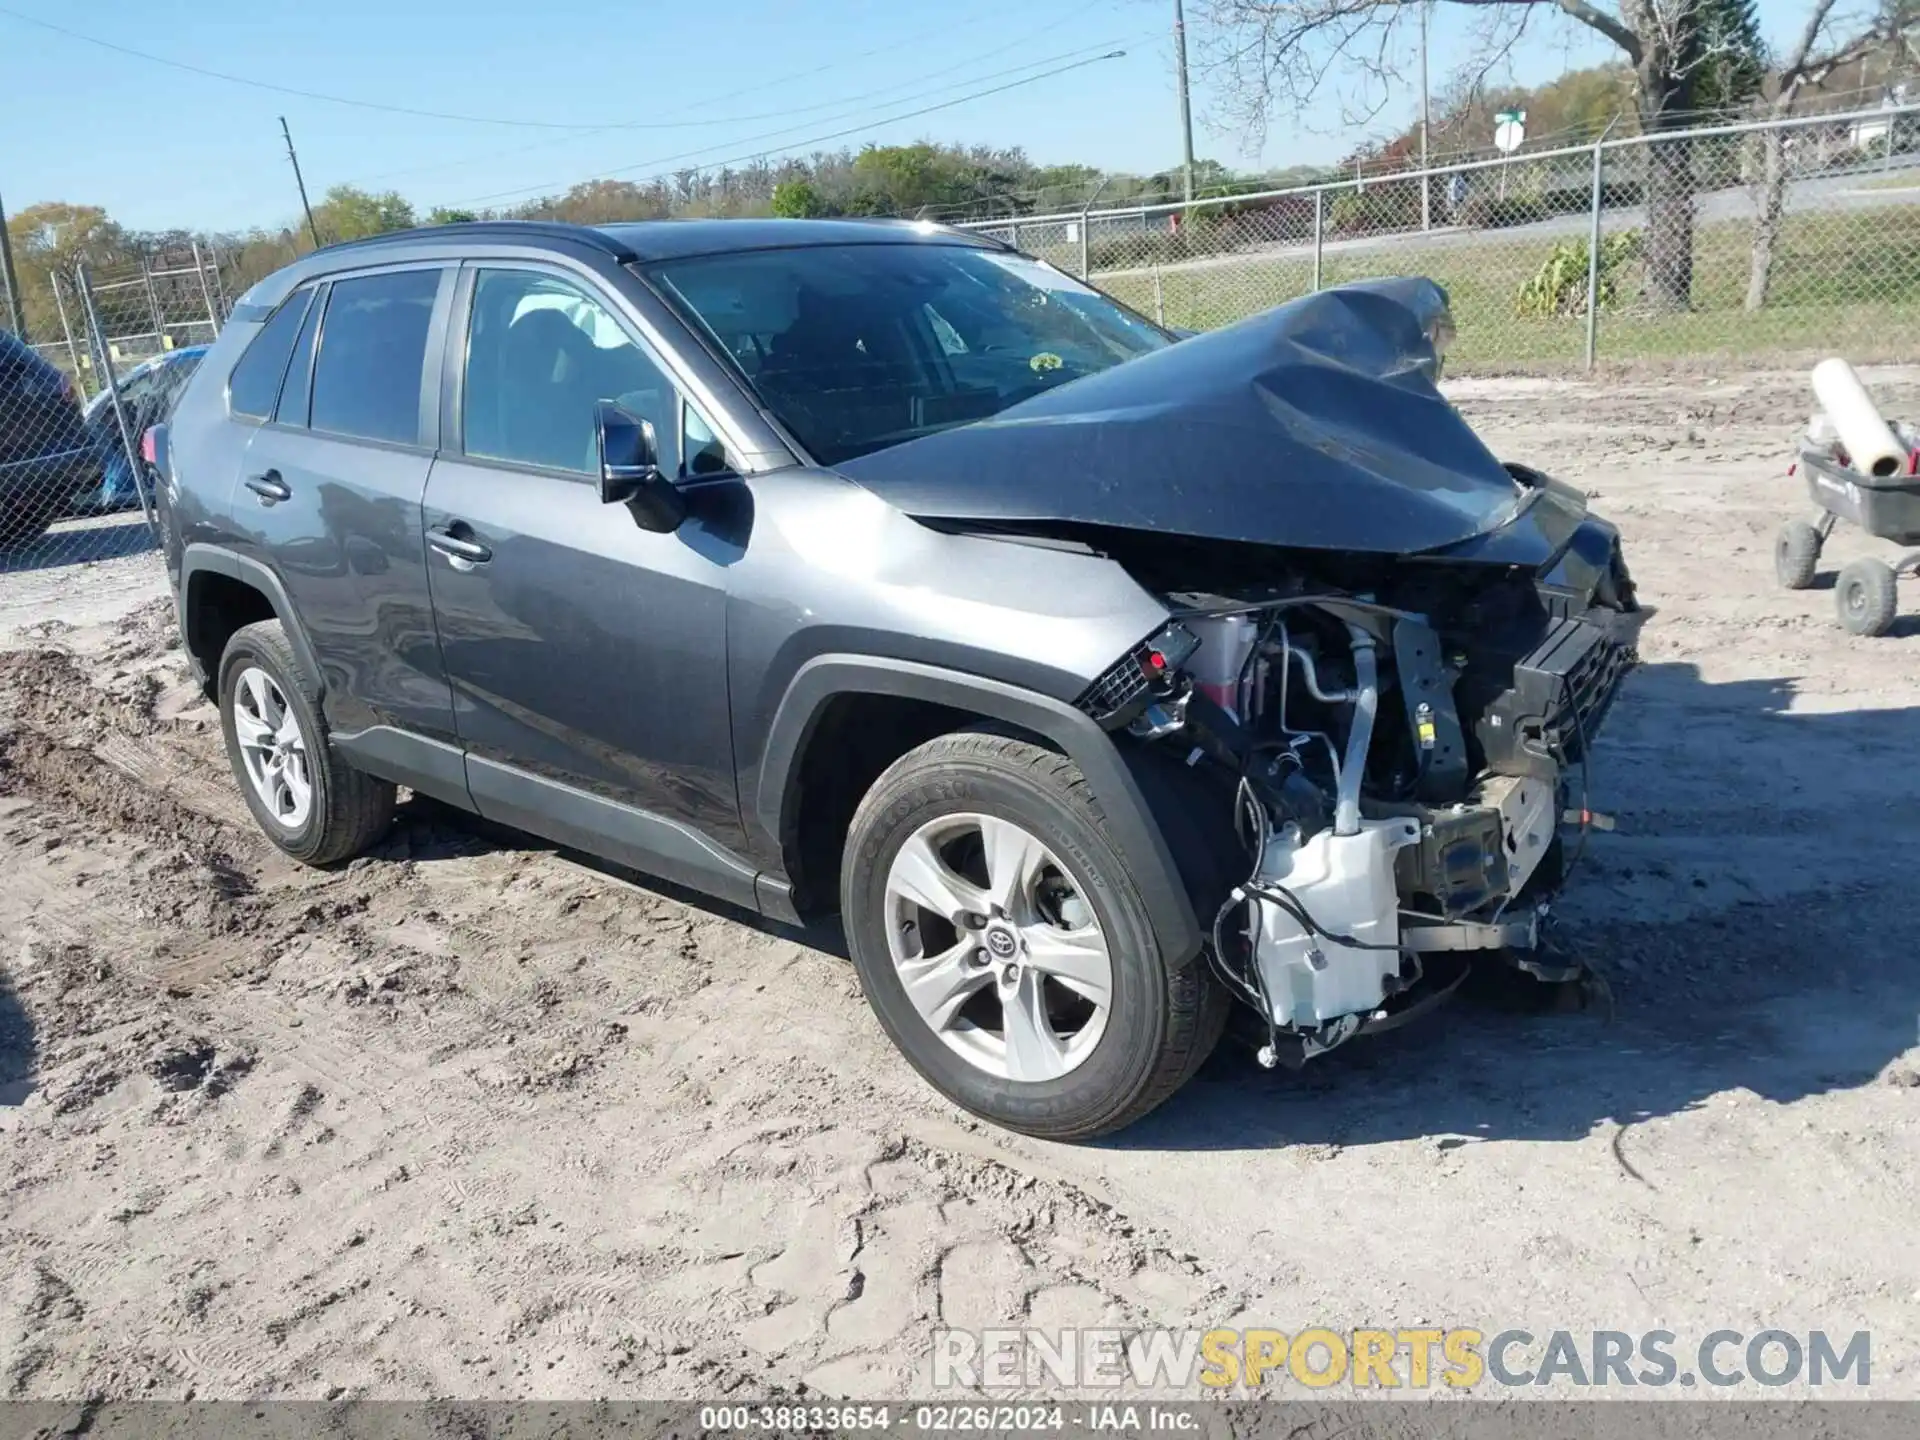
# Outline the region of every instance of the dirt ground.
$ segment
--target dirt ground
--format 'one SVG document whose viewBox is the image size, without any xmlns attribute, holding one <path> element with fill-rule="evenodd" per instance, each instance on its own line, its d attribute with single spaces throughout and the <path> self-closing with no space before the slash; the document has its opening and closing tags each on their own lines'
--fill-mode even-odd
<svg viewBox="0 0 1920 1440">
<path fill-rule="evenodd" d="M 0 577 L 0 984 L 0 1394 L 17 1397 L 745 1397 L 765 1394 L 926 1395 L 934 1324 L 1377 1326 L 1872 1331 L 1872 1396 L 1919 1397 L 1920 958 L 1911 929 L 1920 843 L 1920 588 L 1895 636 L 1855 641 L 1834 626 L 1829 588 L 1789 595 L 1771 582 L 1771 532 L 1804 503 L 1782 469 L 1810 399 L 1798 375 L 1687 382 L 1461 382 L 1454 395 L 1501 451 L 1579 482 L 1621 527 L 1653 621 L 1597 753 L 1593 800 L 1620 828 L 1592 840 L 1564 908 L 1567 934 L 1611 980 L 1614 1013 L 1538 1014 L 1462 1000 L 1428 1024 L 1353 1045 L 1291 1076 L 1228 1049 L 1154 1117 L 1100 1147 L 1047 1146 L 984 1128 L 934 1097 L 883 1040 L 843 959 L 788 935 L 412 803 L 378 853 L 326 874 L 289 864 L 257 836 L 229 775 L 211 710 L 188 688 L 152 558 Z M 1920 416 L 1920 370 L 1870 376 L 1893 411 Z M 1832 555 L 1873 543 L 1842 532 Z"/>
</svg>

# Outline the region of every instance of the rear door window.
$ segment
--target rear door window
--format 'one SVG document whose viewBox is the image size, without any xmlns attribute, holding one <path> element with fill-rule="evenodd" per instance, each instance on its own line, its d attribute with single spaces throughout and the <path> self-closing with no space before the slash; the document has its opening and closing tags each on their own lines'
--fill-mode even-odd
<svg viewBox="0 0 1920 1440">
<path fill-rule="evenodd" d="M 438 269 L 411 269 L 338 280 L 332 284 L 311 377 L 311 428 L 344 437 L 404 444 L 419 444 L 423 370 L 434 305 L 443 272 Z"/>
<path fill-rule="evenodd" d="M 229 406 L 234 415 L 263 420 L 273 413 L 292 350 L 313 293 L 310 287 L 295 292 L 272 315 L 250 343 L 233 370 L 229 382 Z"/>
</svg>

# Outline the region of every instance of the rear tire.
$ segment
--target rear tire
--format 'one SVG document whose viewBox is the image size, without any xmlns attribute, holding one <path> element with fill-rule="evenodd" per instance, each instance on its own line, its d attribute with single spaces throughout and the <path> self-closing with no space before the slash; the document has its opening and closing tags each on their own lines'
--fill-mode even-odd
<svg viewBox="0 0 1920 1440">
<path fill-rule="evenodd" d="M 1186 1081 L 1212 1050 L 1225 1023 L 1226 998 L 1199 953 L 1174 966 L 1161 955 L 1140 891 L 1109 839 L 1105 818 L 1073 761 L 1027 741 L 991 733 L 961 732 L 935 738 L 903 756 L 876 780 L 851 821 L 842 874 L 843 916 L 849 947 L 867 999 L 888 1035 L 920 1074 L 954 1103 L 1007 1128 L 1048 1140 L 1085 1140 L 1120 1129 L 1158 1106 Z M 939 953 L 965 949 L 969 931 L 925 909 L 903 923 L 901 852 L 947 833 L 981 848 L 946 874 L 979 877 L 979 897 L 998 892 L 985 850 L 989 832 L 1029 846 L 1035 856 L 1026 893 L 1043 894 L 1067 917 L 1016 928 L 1028 967 L 1016 985 L 1033 976 L 1048 1051 L 1065 1069 L 1026 1066 L 1003 995 L 1018 996 L 986 944 L 999 920 L 988 921 L 966 963 L 977 964 L 978 987 L 940 1028 L 923 1014 L 925 966 Z M 1065 935 L 1097 934 L 1107 968 L 1106 1003 L 1089 1041 L 1093 992 L 1055 986 L 1049 923 Z M 908 957 L 896 959 L 903 933 L 912 936 Z M 915 974 L 919 1006 L 908 996 L 907 974 Z M 1023 1070 L 1044 1078 L 1013 1078 Z"/>
<path fill-rule="evenodd" d="M 279 849 L 301 862 L 323 867 L 362 853 L 385 833 L 393 816 L 397 787 L 354 769 L 330 749 L 317 686 L 297 660 L 279 620 L 249 624 L 235 632 L 222 655 L 218 679 L 219 711 L 229 758 L 241 790 L 260 828 Z M 266 743 L 273 732 L 285 737 L 277 746 Z M 271 749 L 279 764 L 261 760 Z"/>
<path fill-rule="evenodd" d="M 1774 553 L 1777 580 L 1787 590 L 1800 590 L 1808 588 L 1815 578 L 1823 542 L 1819 532 L 1813 525 L 1801 520 L 1785 522 L 1778 533 Z"/>
<path fill-rule="evenodd" d="M 1897 612 L 1897 586 L 1895 574 L 1886 563 L 1874 559 L 1860 559 L 1849 563 L 1840 573 L 1836 586 L 1836 604 L 1840 625 L 1853 634 L 1866 637 L 1882 636 L 1891 628 Z"/>
</svg>

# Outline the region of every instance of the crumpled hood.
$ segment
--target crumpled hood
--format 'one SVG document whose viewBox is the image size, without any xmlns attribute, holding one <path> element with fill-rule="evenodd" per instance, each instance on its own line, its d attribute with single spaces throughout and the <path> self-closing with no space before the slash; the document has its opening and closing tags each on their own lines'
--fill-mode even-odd
<svg viewBox="0 0 1920 1440">
<path fill-rule="evenodd" d="M 1445 292 L 1433 281 L 1395 278 L 1323 291 L 1046 392 L 995 416 L 841 463 L 836 469 L 908 514 L 927 520 L 1090 524 L 1302 548 L 1409 553 L 1449 546 L 1495 529 L 1513 516 L 1522 490 L 1434 385 L 1439 352 L 1452 332 Z"/>
</svg>

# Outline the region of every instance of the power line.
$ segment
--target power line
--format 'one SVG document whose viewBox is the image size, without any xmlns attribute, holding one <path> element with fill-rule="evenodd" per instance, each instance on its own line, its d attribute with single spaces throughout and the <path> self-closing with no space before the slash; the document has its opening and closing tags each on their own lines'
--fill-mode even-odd
<svg viewBox="0 0 1920 1440">
<path fill-rule="evenodd" d="M 792 132 L 812 124 L 829 123 L 863 113 L 859 103 L 904 90 L 923 90 L 928 82 L 967 68 L 1016 46 L 1002 46 L 994 50 L 916 78 L 859 95 L 842 97 L 810 106 L 701 123 L 722 125 L 795 115 L 847 105 L 855 107 L 799 125 L 757 136 L 737 137 L 715 142 L 709 149 L 724 148 L 748 140 Z M 594 127 L 569 135 L 453 160 L 380 172 L 356 178 L 352 183 L 365 185 L 412 175 L 442 171 L 549 148 L 606 132 L 618 127 Z M 1020 74 L 1037 67 L 1081 56 L 1101 45 L 1119 45 L 1130 43 L 1139 36 L 1124 36 L 1090 45 L 1086 45 L 1004 69 L 973 76 L 934 88 L 933 94 Z M 1066 22 L 1060 21 L 1028 34 L 1021 45 Z M 899 103 L 900 96 L 887 103 Z"/>
<path fill-rule="evenodd" d="M 976 14 L 957 23 L 950 22 L 918 32 L 900 40 L 851 55 L 805 71 L 797 72 L 761 83 L 751 91 L 736 92 L 733 99 L 777 85 L 832 71 L 851 61 L 891 52 L 923 41 L 952 35 L 961 29 L 970 28 L 985 19 L 998 17 Z M 974 58 L 964 64 L 992 58 L 1029 40 L 1050 32 L 1102 4 L 1106 0 L 1091 0 L 1062 18 Z"/>
<path fill-rule="evenodd" d="M 0 13 L 20 22 L 96 47 L 180 71 L 268 92 L 357 108 L 421 118 L 494 125 L 557 129 L 579 129 L 579 125 L 532 121 L 520 121 L 427 110 L 358 99 L 276 84 L 160 56 L 75 31 L 0 5 Z"/>
<path fill-rule="evenodd" d="M 1116 49 L 1047 71 L 936 104 L 874 120 L 778 147 L 765 147 L 721 159 L 704 161 L 698 168 L 710 168 L 766 158 L 842 138 L 907 119 L 915 118 L 1065 74 L 1107 60 L 1125 57 L 1127 51 Z M 582 181 L 544 183 L 467 199 L 456 203 L 475 204 L 559 189 L 698 157 L 724 146 L 717 145 L 608 170 Z M 791 128 L 742 139 L 768 139 L 791 133 Z M 641 181 L 661 178 L 672 171 L 661 170 L 640 177 Z"/>
<path fill-rule="evenodd" d="M 280 95 L 415 118 L 504 127 L 595 133 L 616 130 L 664 130 L 707 127 L 737 123 L 788 112 L 772 112 L 764 116 L 669 121 L 563 122 L 515 119 L 435 110 L 361 99 L 275 83 L 162 56 L 77 31 L 0 4 L 0 15 L 81 43 L 182 72 Z M 863 58 L 897 49 L 933 34 L 951 33 L 951 25 L 927 35 L 894 42 L 848 58 Z M 835 68 L 846 61 L 836 61 L 789 78 L 803 78 Z M 1094 7 L 1091 3 L 1047 28 L 1054 28 Z M 990 58 L 1014 46 L 1008 45 L 977 58 Z"/>
<path fill-rule="evenodd" d="M 948 100 L 780 146 L 755 150 L 722 159 L 705 161 L 700 168 L 713 168 L 798 150 L 897 122 L 948 109 L 971 101 L 1019 88 L 1126 55 L 1126 50 L 1116 49 L 1033 75 Z M 791 127 L 695 150 L 657 158 L 614 169 L 574 182 L 549 182 L 451 201 L 455 205 L 482 205 L 493 201 L 565 190 L 573 186 L 698 157 L 713 150 L 747 140 L 776 138 L 798 127 Z M 657 179 L 671 171 L 657 171 L 640 179 Z"/>
<path fill-rule="evenodd" d="M 736 115 L 720 119 L 678 122 L 680 129 L 753 122 L 765 119 L 779 119 L 852 104 L 905 90 L 913 90 L 928 82 L 1023 47 L 1039 37 L 1053 32 L 1106 2 L 1106 0 L 1089 0 L 1089 2 L 1046 24 L 982 53 L 916 78 L 889 85 L 855 96 L 844 96 L 806 106 L 790 107 L 748 115 Z M 999 74 L 1009 74 L 1050 62 L 1044 59 L 1009 68 Z M 952 26 L 926 33 L 923 38 L 952 34 Z M 1083 45 L 1064 53 L 1069 55 L 1082 53 L 1095 46 Z M 965 83 L 997 78 L 990 74 Z M 776 81 L 757 87 L 757 91 L 781 82 Z M 835 68 L 829 65 L 820 70 Z"/>
</svg>

